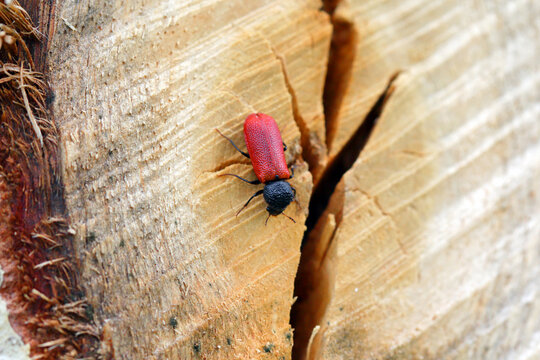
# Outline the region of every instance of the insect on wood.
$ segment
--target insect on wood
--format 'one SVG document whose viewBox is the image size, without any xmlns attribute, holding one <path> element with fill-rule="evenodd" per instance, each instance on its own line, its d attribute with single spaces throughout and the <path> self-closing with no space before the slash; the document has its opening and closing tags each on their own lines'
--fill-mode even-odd
<svg viewBox="0 0 540 360">
<path fill-rule="evenodd" d="M 248 152 L 241 151 L 232 140 L 224 135 L 217 128 L 218 133 L 230 142 L 236 150 L 246 157 L 250 159 L 257 179 L 251 181 L 243 178 L 235 174 L 222 174 L 233 176 L 247 183 L 255 185 L 260 184 L 265 184 L 264 188 L 253 194 L 238 212 L 237 215 L 245 208 L 246 208 L 252 199 L 262 194 L 267 204 L 267 210 L 269 214 L 266 220 L 265 225 L 271 215 L 276 216 L 282 214 L 295 222 L 294 219 L 283 213 L 286 208 L 294 199 L 296 195 L 296 191 L 286 180 L 292 178 L 294 175 L 293 171 L 288 168 L 285 158 L 284 152 L 287 148 L 283 141 L 278 127 L 276 122 L 271 116 L 260 113 L 249 114 L 244 123 L 244 136 Z"/>
</svg>

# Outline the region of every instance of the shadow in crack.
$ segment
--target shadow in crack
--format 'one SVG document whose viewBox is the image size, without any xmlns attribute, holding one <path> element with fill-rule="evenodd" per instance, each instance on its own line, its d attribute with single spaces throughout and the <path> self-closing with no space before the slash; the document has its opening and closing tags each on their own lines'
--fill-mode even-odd
<svg viewBox="0 0 540 360">
<path fill-rule="evenodd" d="M 327 167 L 312 194 L 309 206 L 309 215 L 306 224 L 307 228 L 304 237 L 303 245 L 309 234 L 328 205 L 330 198 L 339 182 L 346 171 L 349 170 L 357 159 L 367 142 L 388 98 L 389 98 L 393 90 L 393 84 L 400 72 L 396 72 L 390 79 L 386 87 L 365 118 L 361 125 L 331 163 Z"/>
<path fill-rule="evenodd" d="M 294 296 L 298 297 L 291 310 L 291 326 L 295 329 L 292 359 L 297 360 L 311 359 L 316 354 L 322 340 L 322 331 L 316 334 L 312 330 L 323 321 L 326 308 L 331 299 L 334 285 L 333 262 L 336 249 L 334 238 L 335 233 L 341 221 L 341 211 L 334 206 L 340 203 L 338 197 L 333 201 L 334 211 L 325 213 L 332 195 L 338 196 L 344 192 L 335 190 L 342 177 L 354 164 L 369 139 L 386 102 L 393 92 L 393 84 L 400 72 L 396 72 L 390 79 L 386 87 L 367 115 L 361 125 L 331 163 L 326 168 L 321 179 L 313 191 L 309 207 L 309 214 L 306 224 L 307 228 L 304 234 L 300 263 L 295 282 Z"/>
</svg>

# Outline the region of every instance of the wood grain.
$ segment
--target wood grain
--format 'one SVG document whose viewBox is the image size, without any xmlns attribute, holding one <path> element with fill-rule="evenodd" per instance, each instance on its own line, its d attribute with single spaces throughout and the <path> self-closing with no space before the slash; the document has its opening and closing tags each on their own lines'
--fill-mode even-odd
<svg viewBox="0 0 540 360">
<path fill-rule="evenodd" d="M 305 316 L 297 322 L 307 329 L 320 326 L 299 336 L 294 359 L 532 359 L 540 356 L 540 308 L 537 279 L 540 274 L 540 161 L 540 74 L 538 45 L 540 6 L 531 0 L 496 1 L 352 0 L 326 2 L 327 9 L 333 9 L 334 41 L 343 45 L 328 65 L 332 71 L 326 89 L 328 124 L 324 123 L 322 100 L 332 26 L 319 1 L 254 1 L 194 0 L 186 2 L 131 1 L 119 2 L 66 0 L 61 6 L 50 52 L 51 82 L 55 91 L 54 110 L 62 138 L 66 206 L 76 233 L 75 245 L 81 264 L 81 280 L 103 331 L 102 352 L 120 359 L 291 359 L 292 335 L 289 317 L 304 225 L 312 185 L 357 130 L 394 75 L 390 96 L 360 158 L 343 177 L 304 250 L 298 293 L 307 298 L 298 306 Z M 234 214 L 257 189 L 223 174 L 232 173 L 254 180 L 251 164 L 214 131 L 216 127 L 242 147 L 242 122 L 249 113 L 260 111 L 274 116 L 289 147 L 287 162 L 298 165 L 293 183 L 299 198 L 286 211 L 297 223 L 276 216 L 265 226 L 266 211 L 261 198 L 238 216 Z"/>
<path fill-rule="evenodd" d="M 312 176 L 300 156 L 301 130 L 315 133 L 324 142 L 321 99 L 331 27 L 327 15 L 319 11 L 318 1 L 214 1 L 164 2 L 135 0 L 122 3 L 99 1 L 64 1 L 51 53 L 51 75 L 56 92 L 55 113 L 62 135 L 65 191 L 68 211 L 77 230 L 76 243 L 87 293 L 104 328 L 104 347 L 118 359 L 180 359 L 193 358 L 226 359 L 290 358 L 292 342 L 289 313 Z M 255 201 L 237 218 L 235 213 L 256 189 L 240 181 L 218 175 L 230 172 L 254 179 L 250 164 L 213 130 L 218 128 L 243 148 L 242 122 L 249 113 L 260 111 L 274 116 L 289 147 L 287 160 L 298 165 L 293 183 L 298 192 L 299 204 L 292 204 L 285 212 L 296 219 L 296 225 L 284 216 L 270 219 L 265 228 L 266 212 L 262 200 Z"/>
<path fill-rule="evenodd" d="M 530 359 L 539 357 L 540 311 L 538 279 L 540 271 L 540 202 L 537 191 L 540 187 L 540 77 L 537 40 L 540 36 L 539 5 L 531 1 L 344 1 L 338 6 L 335 16 L 347 17 L 359 33 L 352 77 L 339 114 L 336 134 L 329 151 L 334 154 L 356 126 L 395 70 L 401 71 L 368 144 L 355 164 L 344 176 L 322 221 L 328 222 L 328 214 L 336 216 L 337 228 L 333 240 L 322 240 L 322 246 L 334 245 L 336 255 L 327 260 L 333 264 L 334 280 L 329 303 L 312 346 L 310 358 L 325 359 Z"/>
</svg>

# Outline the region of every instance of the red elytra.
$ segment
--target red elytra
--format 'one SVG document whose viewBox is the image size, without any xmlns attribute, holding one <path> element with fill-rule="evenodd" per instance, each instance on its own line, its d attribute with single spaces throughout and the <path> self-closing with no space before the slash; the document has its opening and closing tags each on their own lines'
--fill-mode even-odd
<svg viewBox="0 0 540 360">
<path fill-rule="evenodd" d="M 285 158 L 282 138 L 276 122 L 271 116 L 260 113 L 256 113 L 248 116 L 245 121 L 244 126 L 244 135 L 246 144 L 254 170 L 255 174 L 261 183 L 266 183 L 270 181 L 281 179 L 290 179 L 290 173 Z"/>
<path fill-rule="evenodd" d="M 224 135 L 217 128 L 216 130 L 219 134 L 229 141 L 240 153 L 251 160 L 257 180 L 249 181 L 235 174 L 222 174 L 233 176 L 245 182 L 255 185 L 263 183 L 265 185 L 263 190 L 258 191 L 250 197 L 243 207 L 237 213 L 237 215 L 247 206 L 253 198 L 262 194 L 268 206 L 266 209 L 269 214 L 266 220 L 265 225 L 271 215 L 276 216 L 282 214 L 295 222 L 295 220 L 283 213 L 285 209 L 294 199 L 296 195 L 296 191 L 286 180 L 293 177 L 294 173 L 288 169 L 284 153 L 286 147 L 282 140 L 280 132 L 276 122 L 271 116 L 260 113 L 249 114 L 244 123 L 244 136 L 248 152 L 248 154 L 240 150 L 233 141 Z"/>
</svg>

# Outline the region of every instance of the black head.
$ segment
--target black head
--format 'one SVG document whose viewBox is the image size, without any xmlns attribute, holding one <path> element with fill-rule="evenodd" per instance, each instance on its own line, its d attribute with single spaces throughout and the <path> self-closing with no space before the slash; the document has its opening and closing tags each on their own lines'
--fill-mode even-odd
<svg viewBox="0 0 540 360">
<path fill-rule="evenodd" d="M 266 202 L 268 204 L 267 209 L 270 215 L 278 215 L 282 213 L 289 204 L 293 201 L 295 196 L 295 192 L 289 183 L 283 180 L 277 180 L 265 184 L 263 195 Z"/>
</svg>

